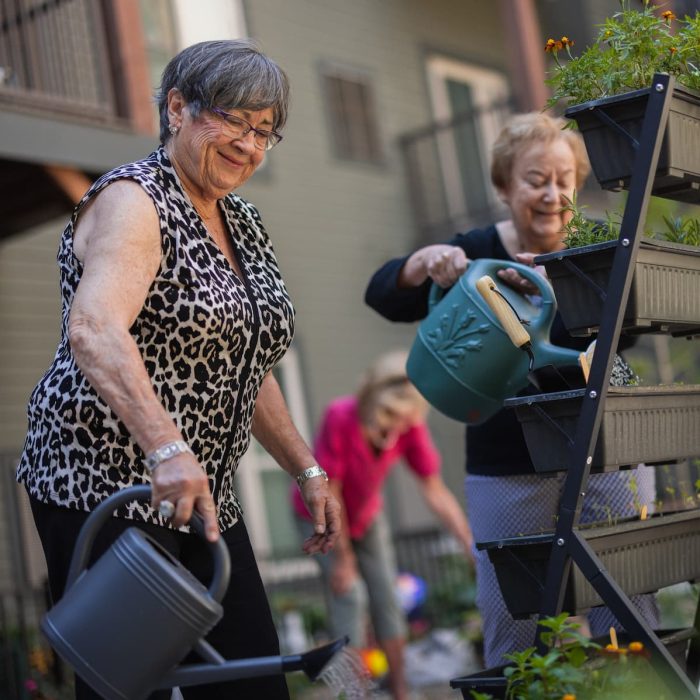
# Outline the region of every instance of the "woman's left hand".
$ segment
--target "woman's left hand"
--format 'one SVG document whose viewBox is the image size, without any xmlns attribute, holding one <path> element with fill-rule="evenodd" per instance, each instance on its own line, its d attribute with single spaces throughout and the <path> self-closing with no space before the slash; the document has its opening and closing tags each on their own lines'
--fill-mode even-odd
<svg viewBox="0 0 700 700">
<path fill-rule="evenodd" d="M 321 552 L 325 554 L 332 549 L 338 538 L 341 528 L 341 508 L 338 501 L 331 491 L 327 481 L 321 477 L 315 477 L 305 481 L 301 488 L 302 497 L 311 516 L 314 528 L 314 534 L 305 540 L 302 547 L 304 552 L 308 554 L 315 554 Z"/>
<path fill-rule="evenodd" d="M 511 287 L 522 294 L 539 294 L 539 290 L 537 286 L 528 279 L 524 277 L 514 268 L 508 268 L 497 271 L 498 277 Z M 546 272 L 544 266 L 534 264 L 534 259 L 539 254 L 529 253 L 520 253 L 516 255 L 517 261 L 523 264 L 533 268 L 533 270 L 547 279 Z"/>
</svg>

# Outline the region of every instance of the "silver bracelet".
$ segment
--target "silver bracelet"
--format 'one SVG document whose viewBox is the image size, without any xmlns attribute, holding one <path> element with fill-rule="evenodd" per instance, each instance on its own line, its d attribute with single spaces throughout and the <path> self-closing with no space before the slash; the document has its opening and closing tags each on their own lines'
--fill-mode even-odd
<svg viewBox="0 0 700 700">
<path fill-rule="evenodd" d="M 310 479 L 316 477 L 322 477 L 328 482 L 328 476 L 326 472 L 318 465 L 314 465 L 306 469 L 299 474 L 296 478 L 297 484 L 301 488 L 304 483 Z"/>
<path fill-rule="evenodd" d="M 179 454 L 188 453 L 192 454 L 192 451 L 185 441 L 179 440 L 164 444 L 146 456 L 145 464 L 147 468 L 151 473 L 163 462 Z"/>
</svg>

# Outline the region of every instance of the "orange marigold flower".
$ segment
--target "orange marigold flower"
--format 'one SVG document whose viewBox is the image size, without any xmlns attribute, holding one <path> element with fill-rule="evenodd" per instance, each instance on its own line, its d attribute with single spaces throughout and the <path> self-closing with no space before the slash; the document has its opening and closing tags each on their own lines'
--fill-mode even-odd
<svg viewBox="0 0 700 700">
<path fill-rule="evenodd" d="M 677 48 L 675 47 L 670 47 L 669 50 L 671 54 L 672 55 L 673 55 L 677 52 Z"/>
<path fill-rule="evenodd" d="M 544 47 L 546 52 L 550 52 L 555 50 L 556 44 L 555 40 L 551 38 L 549 39 L 548 39 Z"/>
<path fill-rule="evenodd" d="M 649 653 L 641 642 L 634 641 L 630 643 L 628 647 L 629 653 L 638 656 L 644 656 L 648 657 Z"/>
<path fill-rule="evenodd" d="M 563 46 L 573 47 L 575 42 L 567 37 L 566 36 L 562 36 L 560 41 Z"/>
<path fill-rule="evenodd" d="M 676 19 L 676 15 L 670 10 L 665 10 L 661 15 L 662 18 L 668 23 L 673 20 Z"/>
<path fill-rule="evenodd" d="M 560 41 L 556 41 L 555 43 L 555 47 L 557 51 L 562 49 L 564 46 L 564 44 Z"/>
<path fill-rule="evenodd" d="M 576 696 L 574 694 L 568 693 L 563 696 L 562 695 L 562 700 L 576 700 Z"/>
</svg>

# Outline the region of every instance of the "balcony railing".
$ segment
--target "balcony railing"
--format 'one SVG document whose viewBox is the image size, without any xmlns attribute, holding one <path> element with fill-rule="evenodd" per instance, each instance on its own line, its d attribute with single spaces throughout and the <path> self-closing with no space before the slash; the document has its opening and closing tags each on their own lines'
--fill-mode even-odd
<svg viewBox="0 0 700 700">
<path fill-rule="evenodd" d="M 44 112 L 61 113 L 94 122 L 108 122 L 117 120 L 114 79 L 110 61 L 110 35 L 102 3 L 96 0 L 0 0 L 0 102 L 26 108 L 40 109 Z"/>
<path fill-rule="evenodd" d="M 434 123 L 405 135 L 399 140 L 406 171 L 414 219 L 418 228 L 416 245 L 420 246 L 442 241 L 470 228 L 491 223 L 504 215 L 505 211 L 490 182 L 490 149 L 504 123 L 512 112 L 512 104 L 505 102 L 499 102 L 456 115 L 451 121 Z"/>
</svg>

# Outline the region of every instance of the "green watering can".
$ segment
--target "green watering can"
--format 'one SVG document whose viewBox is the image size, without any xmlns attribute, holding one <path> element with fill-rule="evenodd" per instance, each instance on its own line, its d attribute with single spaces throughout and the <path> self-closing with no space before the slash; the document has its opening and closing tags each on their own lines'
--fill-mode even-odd
<svg viewBox="0 0 700 700">
<path fill-rule="evenodd" d="M 407 375 L 427 401 L 442 413 L 456 420 L 472 425 L 484 422 L 502 408 L 505 399 L 516 395 L 536 378 L 538 370 L 578 365 L 581 352 L 552 345 L 549 341 L 550 330 L 556 311 L 555 297 L 550 283 L 532 268 L 519 263 L 492 259 L 478 259 L 470 262 L 466 271 L 448 292 L 433 283 L 429 297 L 429 314 L 420 324 L 407 361 Z M 526 297 L 504 284 L 497 286 L 492 278 L 500 269 L 513 268 L 538 288 L 540 297 Z"/>
</svg>

